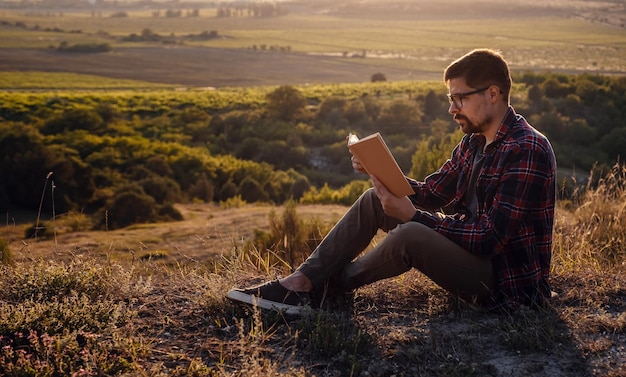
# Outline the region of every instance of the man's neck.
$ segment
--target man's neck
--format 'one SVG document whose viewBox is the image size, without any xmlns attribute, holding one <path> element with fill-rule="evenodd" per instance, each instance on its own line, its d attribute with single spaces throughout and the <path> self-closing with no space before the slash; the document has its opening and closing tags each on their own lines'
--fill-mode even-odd
<svg viewBox="0 0 626 377">
<path fill-rule="evenodd" d="M 485 137 L 486 141 L 485 144 L 485 148 L 494 141 L 497 133 L 508 111 L 509 105 L 504 106 L 499 108 L 494 114 L 490 123 L 486 129 L 480 133 Z"/>
</svg>

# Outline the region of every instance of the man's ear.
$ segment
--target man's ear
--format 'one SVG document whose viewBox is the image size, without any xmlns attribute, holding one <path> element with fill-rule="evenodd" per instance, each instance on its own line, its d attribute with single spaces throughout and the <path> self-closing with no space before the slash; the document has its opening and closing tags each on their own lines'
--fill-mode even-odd
<svg viewBox="0 0 626 377">
<path fill-rule="evenodd" d="M 489 87 L 487 91 L 488 91 L 489 99 L 493 102 L 500 101 L 499 96 L 503 94 L 502 93 L 499 88 L 495 85 L 493 85 Z"/>
</svg>

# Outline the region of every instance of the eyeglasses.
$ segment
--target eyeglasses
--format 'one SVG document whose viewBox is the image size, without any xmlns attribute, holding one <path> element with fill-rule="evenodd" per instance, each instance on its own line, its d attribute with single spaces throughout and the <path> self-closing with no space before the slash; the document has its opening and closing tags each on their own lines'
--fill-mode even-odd
<svg viewBox="0 0 626 377">
<path fill-rule="evenodd" d="M 460 110 L 463 106 L 463 99 L 471 95 L 475 94 L 480 93 L 487 90 L 490 86 L 483 88 L 464 93 L 452 94 L 447 94 L 448 100 L 451 106 L 453 103 Z"/>
</svg>

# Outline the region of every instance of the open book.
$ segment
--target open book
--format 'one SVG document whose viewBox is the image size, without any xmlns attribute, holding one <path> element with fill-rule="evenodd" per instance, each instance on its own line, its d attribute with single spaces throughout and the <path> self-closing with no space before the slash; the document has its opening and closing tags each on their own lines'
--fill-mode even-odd
<svg viewBox="0 0 626 377">
<path fill-rule="evenodd" d="M 348 138 L 348 147 L 351 153 L 357 158 L 368 174 L 375 176 L 384 184 L 386 188 L 396 196 L 401 197 L 414 194 L 414 192 L 386 144 L 379 132 L 360 139 L 352 134 Z"/>
</svg>

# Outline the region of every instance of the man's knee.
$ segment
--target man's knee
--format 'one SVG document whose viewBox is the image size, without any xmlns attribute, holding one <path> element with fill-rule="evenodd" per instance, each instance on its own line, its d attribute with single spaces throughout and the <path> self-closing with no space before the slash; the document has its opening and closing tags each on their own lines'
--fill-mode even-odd
<svg viewBox="0 0 626 377">
<path fill-rule="evenodd" d="M 374 189 L 373 188 L 369 188 L 362 194 L 360 200 L 364 200 L 370 202 L 375 201 L 373 202 L 378 202 L 379 200 Z"/>
<path fill-rule="evenodd" d="M 434 237 L 438 236 L 438 233 L 432 229 L 418 222 L 412 221 L 400 224 L 388 233 L 403 242 L 409 243 L 417 246 L 418 245 L 429 242 Z"/>
</svg>

